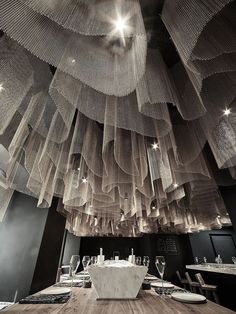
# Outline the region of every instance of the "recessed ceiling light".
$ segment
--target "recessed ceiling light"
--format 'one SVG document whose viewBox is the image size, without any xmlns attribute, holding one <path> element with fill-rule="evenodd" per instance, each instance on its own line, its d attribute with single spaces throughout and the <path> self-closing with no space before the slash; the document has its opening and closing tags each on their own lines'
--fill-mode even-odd
<svg viewBox="0 0 236 314">
<path fill-rule="evenodd" d="M 152 144 L 152 149 L 155 150 L 157 150 L 159 148 L 159 144 L 155 142 Z"/>
<path fill-rule="evenodd" d="M 123 34 L 124 31 L 127 26 L 126 21 L 125 19 L 120 16 L 119 15 L 115 21 L 114 22 L 114 26 L 115 24 L 116 31 L 118 31 Z"/>
<path fill-rule="evenodd" d="M 231 109 L 229 108 L 227 108 L 223 110 L 223 113 L 225 116 L 229 116 L 227 115 L 231 114 Z"/>
<path fill-rule="evenodd" d="M 84 177 L 83 176 L 82 181 L 83 183 L 87 183 L 87 179 Z"/>
</svg>

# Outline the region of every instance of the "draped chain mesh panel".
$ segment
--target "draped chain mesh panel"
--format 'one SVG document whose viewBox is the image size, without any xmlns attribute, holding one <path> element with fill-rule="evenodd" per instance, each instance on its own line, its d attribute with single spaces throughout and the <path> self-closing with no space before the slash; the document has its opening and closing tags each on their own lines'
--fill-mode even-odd
<svg viewBox="0 0 236 314">
<path fill-rule="evenodd" d="M 170 232 L 181 233 L 222 228 L 223 222 L 230 223 L 225 206 L 217 186 L 235 184 L 236 148 L 236 2 L 231 0 L 165 0 L 161 18 L 177 51 L 180 61 L 171 66 L 167 66 L 160 50 L 149 46 L 149 35 L 145 28 L 139 0 L 62 0 L 0 0 L 0 28 L 5 33 L 0 39 L 0 143 L 9 156 L 6 164 L 0 164 L 0 195 L 3 206 L 0 215 L 2 220 L 14 189 L 38 199 L 38 207 L 50 207 L 54 196 L 59 198 L 57 210 L 66 217 L 66 229 L 78 236 L 96 235 L 139 236 L 144 233 Z M 210 152 L 206 154 L 206 146 Z"/>
</svg>

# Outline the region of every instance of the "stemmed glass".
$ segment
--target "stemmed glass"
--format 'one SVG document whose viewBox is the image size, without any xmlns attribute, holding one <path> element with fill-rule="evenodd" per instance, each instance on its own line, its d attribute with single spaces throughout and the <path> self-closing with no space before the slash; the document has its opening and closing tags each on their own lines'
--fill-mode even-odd
<svg viewBox="0 0 236 314">
<path fill-rule="evenodd" d="M 84 256 L 82 260 L 82 263 L 84 270 L 83 284 L 84 284 L 85 278 L 85 273 L 90 262 L 90 256 Z"/>
<path fill-rule="evenodd" d="M 143 265 L 148 267 L 146 268 L 149 268 L 150 261 L 149 256 L 144 256 L 143 259 Z"/>
<path fill-rule="evenodd" d="M 163 277 L 165 269 L 165 266 L 166 264 L 164 256 L 156 256 L 155 264 L 160 276 L 162 280 L 162 296 L 164 296 L 163 281 Z"/>
<path fill-rule="evenodd" d="M 73 285 L 73 279 L 77 271 L 80 264 L 80 256 L 78 255 L 72 255 L 70 261 L 69 266 L 70 264 L 69 274 L 71 278 L 71 289 Z"/>
<path fill-rule="evenodd" d="M 235 265 L 236 263 L 236 257 L 233 256 L 232 259 L 232 261 Z"/>
<path fill-rule="evenodd" d="M 97 263 L 97 256 L 91 256 L 91 265 L 93 265 Z"/>
<path fill-rule="evenodd" d="M 135 264 L 141 266 L 141 257 L 139 256 L 138 255 L 135 259 Z"/>
</svg>

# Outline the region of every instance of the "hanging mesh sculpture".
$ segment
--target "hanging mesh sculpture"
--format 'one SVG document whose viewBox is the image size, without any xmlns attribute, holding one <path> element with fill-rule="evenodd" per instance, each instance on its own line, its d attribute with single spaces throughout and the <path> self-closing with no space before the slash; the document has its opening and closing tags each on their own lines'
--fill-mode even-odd
<svg viewBox="0 0 236 314">
<path fill-rule="evenodd" d="M 152 232 L 191 232 L 222 227 L 222 220 L 227 220 L 226 209 L 216 184 L 234 184 L 236 159 L 236 133 L 235 106 L 236 84 L 235 73 L 236 45 L 233 27 L 235 21 L 233 11 L 235 2 L 227 0 L 175 1 L 165 0 L 162 17 L 182 61 L 168 70 L 159 50 L 147 48 L 147 37 L 139 3 L 135 0 L 72 1 L 1 0 L 0 5 L 0 27 L 11 39 L 4 35 L 0 40 L 0 142 L 7 150 L 10 156 L 3 181 L 8 192 L 4 194 L 6 205 L 14 189 L 38 198 L 38 207 L 50 207 L 54 196 L 59 198 L 57 210 L 66 217 L 66 228 L 77 235 L 112 235 L 135 236 Z M 213 167 L 203 149 L 208 142 L 216 162 Z M 175 110 L 181 114 L 175 120 L 169 112 Z M 57 68 L 53 76 L 47 63 Z M 222 33 L 222 28 L 227 30 L 229 40 Z M 223 111 L 226 106 L 230 108 L 226 116 Z M 213 36 L 217 30 L 219 37 Z M 121 25 L 116 25 L 117 18 Z"/>
</svg>

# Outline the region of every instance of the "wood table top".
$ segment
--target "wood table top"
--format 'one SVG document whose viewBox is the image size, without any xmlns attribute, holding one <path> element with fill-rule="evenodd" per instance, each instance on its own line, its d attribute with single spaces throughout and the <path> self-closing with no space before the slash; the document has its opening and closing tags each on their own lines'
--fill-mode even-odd
<svg viewBox="0 0 236 314">
<path fill-rule="evenodd" d="M 154 290 L 140 290 L 137 300 L 96 300 L 96 293 L 94 288 L 73 288 L 72 292 L 72 296 L 68 302 L 64 304 L 16 304 L 1 312 L 10 313 L 43 314 L 73 314 L 77 313 L 82 314 L 158 314 L 200 314 L 225 314 L 236 313 L 228 309 L 218 305 L 210 301 L 204 304 L 188 304 L 175 301 L 169 297 L 163 298 L 157 295 Z"/>
</svg>

